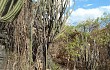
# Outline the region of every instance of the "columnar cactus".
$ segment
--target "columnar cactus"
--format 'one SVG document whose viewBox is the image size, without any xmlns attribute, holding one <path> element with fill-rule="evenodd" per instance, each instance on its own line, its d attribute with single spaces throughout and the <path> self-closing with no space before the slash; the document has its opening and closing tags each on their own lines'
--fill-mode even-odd
<svg viewBox="0 0 110 70">
<path fill-rule="evenodd" d="M 16 0 L 18 1 L 14 0 L 0 0 L 0 22 L 11 22 L 15 17 L 18 13 L 22 7 L 23 5 L 23 0 Z M 8 8 L 8 6 L 9 6 L 9 7 Z"/>
</svg>

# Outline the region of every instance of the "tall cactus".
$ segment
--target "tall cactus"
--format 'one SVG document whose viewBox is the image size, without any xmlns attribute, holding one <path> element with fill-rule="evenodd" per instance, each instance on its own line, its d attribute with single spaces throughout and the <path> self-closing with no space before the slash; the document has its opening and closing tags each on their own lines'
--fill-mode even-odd
<svg viewBox="0 0 110 70">
<path fill-rule="evenodd" d="M 9 7 L 7 7 L 9 3 L 10 0 L 0 0 L 0 22 L 11 22 L 15 17 L 18 13 L 22 7 L 23 5 L 23 0 L 17 0 L 17 2 L 14 1 L 16 0 L 11 0 Z M 5 11 L 6 10 L 8 11 Z M 5 14 L 4 15 L 4 13 L 5 13 Z"/>
</svg>

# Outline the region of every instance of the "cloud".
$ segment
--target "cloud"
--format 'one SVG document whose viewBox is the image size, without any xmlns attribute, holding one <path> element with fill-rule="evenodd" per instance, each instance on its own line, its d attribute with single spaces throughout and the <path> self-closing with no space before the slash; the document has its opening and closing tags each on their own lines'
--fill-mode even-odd
<svg viewBox="0 0 110 70">
<path fill-rule="evenodd" d="M 89 19 L 87 18 L 96 19 L 97 17 L 101 17 L 102 16 L 104 12 L 106 12 L 110 13 L 110 6 L 101 6 L 101 7 L 89 9 L 79 8 L 72 12 L 71 16 L 69 18 L 68 22 L 73 23 L 83 21 Z"/>
<path fill-rule="evenodd" d="M 101 9 L 109 13 L 110 13 L 110 6 L 102 6 Z"/>
<path fill-rule="evenodd" d="M 84 7 L 88 7 L 94 5 L 92 4 L 86 4 L 88 5 L 84 5 Z"/>
</svg>

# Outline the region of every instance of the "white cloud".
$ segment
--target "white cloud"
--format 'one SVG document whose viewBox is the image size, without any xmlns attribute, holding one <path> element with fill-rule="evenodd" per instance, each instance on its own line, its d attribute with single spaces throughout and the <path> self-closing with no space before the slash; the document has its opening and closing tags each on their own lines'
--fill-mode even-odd
<svg viewBox="0 0 110 70">
<path fill-rule="evenodd" d="M 88 7 L 94 5 L 92 4 L 86 4 L 88 5 L 84 5 L 84 7 Z"/>
<path fill-rule="evenodd" d="M 103 6 L 100 8 L 110 9 L 110 6 Z"/>
<path fill-rule="evenodd" d="M 105 11 L 110 13 L 110 6 L 102 6 L 101 9 Z"/>
<path fill-rule="evenodd" d="M 68 21 L 71 23 L 73 23 L 83 21 L 89 18 L 94 19 L 98 18 L 96 17 L 101 17 L 102 16 L 104 12 L 109 12 L 110 14 L 110 6 L 101 6 L 101 7 L 89 9 L 79 8 L 72 12 L 71 16 L 70 16 Z"/>
<path fill-rule="evenodd" d="M 90 6 L 94 4 L 88 4 L 85 6 Z"/>
</svg>

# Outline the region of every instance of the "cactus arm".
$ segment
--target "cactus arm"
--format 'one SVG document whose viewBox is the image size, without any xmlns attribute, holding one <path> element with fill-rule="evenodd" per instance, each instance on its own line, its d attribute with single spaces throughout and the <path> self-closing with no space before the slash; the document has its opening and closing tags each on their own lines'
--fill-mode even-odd
<svg viewBox="0 0 110 70">
<path fill-rule="evenodd" d="M 2 17 L 3 19 L 7 19 L 9 17 L 14 14 L 14 12 L 18 9 L 20 2 L 20 0 L 18 0 L 17 4 L 15 4 L 15 5 L 11 11 Z"/>
<path fill-rule="evenodd" d="M 14 1 L 15 0 L 12 0 L 11 3 L 10 7 L 9 8 L 8 12 L 12 9 Z"/>
<path fill-rule="evenodd" d="M 1 8 L 3 6 L 2 3 L 3 5 L 3 0 L 0 0 L 0 11 L 2 11 Z M 0 14 L 0 20 L 1 18 L 1 12 Z"/>
<path fill-rule="evenodd" d="M 2 14 L 8 1 L 9 0 L 1 0 L 0 9 L 0 16 L 2 16 Z"/>
<path fill-rule="evenodd" d="M 20 10 L 23 4 L 23 0 L 18 0 L 18 1 L 12 9 L 13 10 L 9 11 L 10 12 L 5 15 L 6 16 L 1 17 L 1 21 L 5 22 L 6 21 L 10 21 L 10 19 L 13 20 L 11 18 L 17 14 Z"/>
<path fill-rule="evenodd" d="M 1 0 L 0 3 L 0 16 L 1 14 L 2 8 L 4 1 L 5 0 Z"/>
</svg>

